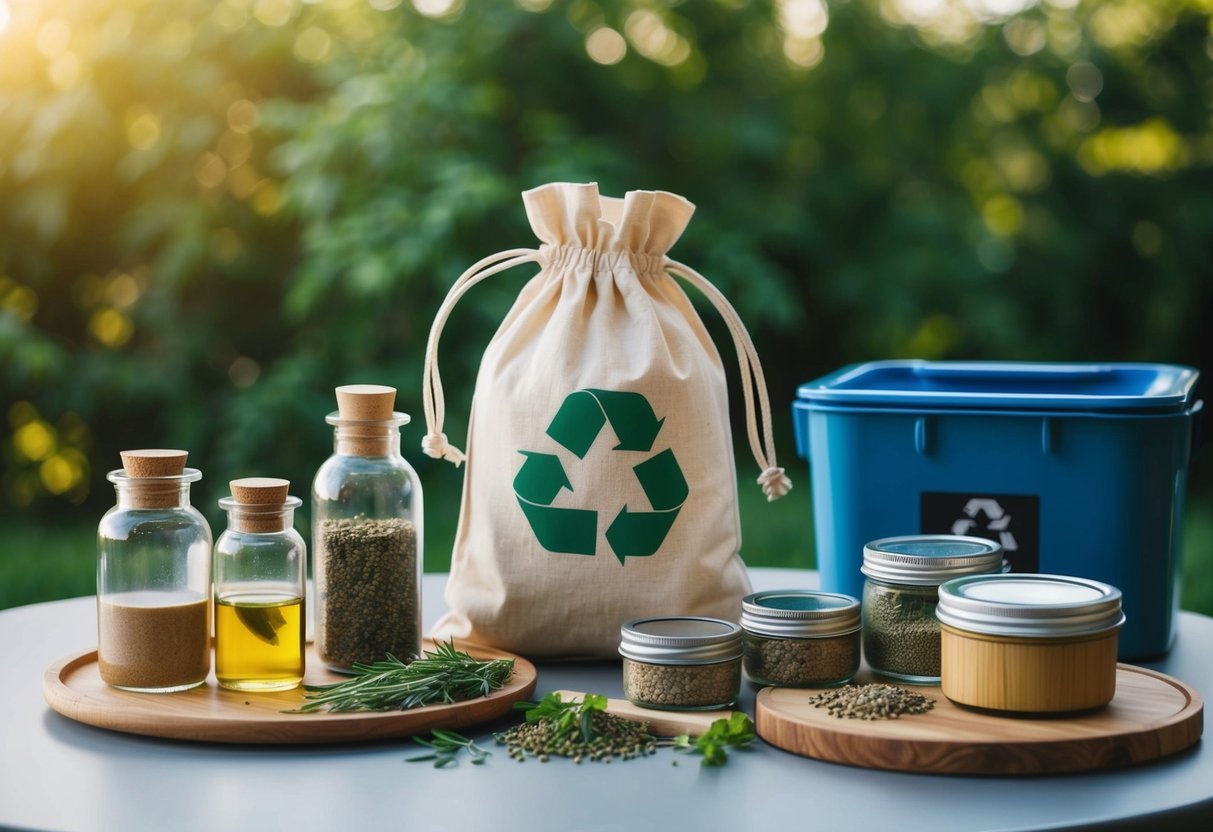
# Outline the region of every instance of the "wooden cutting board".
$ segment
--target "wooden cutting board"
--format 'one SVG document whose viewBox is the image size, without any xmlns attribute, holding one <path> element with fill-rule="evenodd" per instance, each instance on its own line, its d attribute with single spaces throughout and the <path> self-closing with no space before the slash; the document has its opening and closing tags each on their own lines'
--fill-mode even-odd
<svg viewBox="0 0 1213 832">
<path fill-rule="evenodd" d="M 648 723 L 650 734 L 660 737 L 672 737 L 685 734 L 693 737 L 697 737 L 707 732 L 712 723 L 720 719 L 729 719 L 735 712 L 731 710 L 699 711 L 684 711 L 662 710 L 640 707 L 625 699 L 609 698 L 607 702 L 606 712 L 630 721 Z M 581 700 L 586 695 L 582 692 L 565 690 L 557 690 L 563 701 Z"/>
<path fill-rule="evenodd" d="M 206 684 L 185 692 L 162 694 L 133 693 L 109 687 L 100 678 L 95 650 L 68 657 L 44 671 L 43 696 L 52 709 L 74 720 L 106 729 L 151 736 L 195 741 L 254 744 L 330 743 L 388 739 L 429 732 L 434 728 L 460 730 L 510 713 L 514 702 L 528 698 L 536 688 L 537 670 L 525 659 L 503 651 L 471 645 L 456 644 L 478 659 L 514 659 L 514 674 L 503 687 L 486 697 L 450 704 L 432 705 L 405 711 L 330 713 L 284 713 L 305 703 L 303 688 L 274 693 L 248 693 L 219 688 L 212 673 Z M 319 661 L 310 643 L 307 648 L 305 684 L 324 684 L 350 678 L 332 673 Z M 433 643 L 426 639 L 423 648 L 433 649 Z"/>
<path fill-rule="evenodd" d="M 1118 664 L 1116 696 L 1106 708 L 1094 713 L 1069 718 L 1028 718 L 992 715 L 963 708 L 946 699 L 938 687 L 905 687 L 935 699 L 934 709 L 922 715 L 906 715 L 894 720 L 839 719 L 807 703 L 816 691 L 784 688 L 765 688 L 757 694 L 756 725 L 758 735 L 771 744 L 795 754 L 849 765 L 911 772 L 1000 775 L 1035 775 L 1086 771 L 1122 767 L 1160 758 L 1190 747 L 1198 741 L 1203 729 L 1203 702 L 1195 689 L 1173 678 L 1151 670 Z M 876 681 L 861 676 L 859 682 Z"/>
</svg>

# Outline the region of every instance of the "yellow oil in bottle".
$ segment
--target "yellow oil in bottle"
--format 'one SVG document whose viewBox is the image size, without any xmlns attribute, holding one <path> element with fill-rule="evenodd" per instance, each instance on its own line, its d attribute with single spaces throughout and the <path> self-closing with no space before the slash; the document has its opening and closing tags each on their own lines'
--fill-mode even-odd
<svg viewBox="0 0 1213 832">
<path fill-rule="evenodd" d="M 244 691 L 276 691 L 294 688 L 302 681 L 304 670 L 303 598 L 273 593 L 233 593 L 216 601 L 216 653 L 215 663 L 216 677 L 222 687 Z"/>
</svg>

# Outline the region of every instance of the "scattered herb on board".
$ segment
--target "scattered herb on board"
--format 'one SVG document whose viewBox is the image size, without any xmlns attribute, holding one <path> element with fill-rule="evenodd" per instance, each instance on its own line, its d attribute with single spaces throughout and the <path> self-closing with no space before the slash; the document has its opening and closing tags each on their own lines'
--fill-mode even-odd
<svg viewBox="0 0 1213 832">
<path fill-rule="evenodd" d="M 751 719 L 743 713 L 735 712 L 731 717 L 714 721 L 706 732 L 693 740 L 686 734 L 673 738 L 672 744 L 676 751 L 684 751 L 702 755 L 701 766 L 721 766 L 727 763 L 727 748 L 746 749 L 756 738 L 755 726 Z"/>
<path fill-rule="evenodd" d="M 473 765 L 483 764 L 492 753 L 477 745 L 471 740 L 455 732 L 436 729 L 432 731 L 430 740 L 413 737 L 414 742 L 429 748 L 430 752 L 406 759 L 406 762 L 417 762 L 433 760 L 435 768 L 442 768 L 452 764 L 457 764 L 457 756 L 461 750 L 467 750 Z"/>
<path fill-rule="evenodd" d="M 808 701 L 817 708 L 826 708 L 828 713 L 834 717 L 867 720 L 896 719 L 905 714 L 922 714 L 932 709 L 935 700 L 898 686 L 886 684 L 865 684 L 846 686 L 824 691 L 811 697 Z"/>
<path fill-rule="evenodd" d="M 516 703 L 513 707 L 526 711 L 526 723 L 493 735 L 498 743 L 506 746 L 508 756 L 520 762 L 530 756 L 547 763 L 551 756 L 570 757 L 578 764 L 585 760 L 609 763 L 614 757 L 624 760 L 655 753 L 658 741 L 649 732 L 647 723 L 629 721 L 605 712 L 607 697 L 589 694 L 581 700 L 563 701 L 559 693 L 550 693 L 539 702 Z"/>
<path fill-rule="evenodd" d="M 514 661 L 510 659 L 479 660 L 455 648 L 452 639 L 406 665 L 388 653 L 386 660 L 369 664 L 355 664 L 353 678 L 332 684 L 305 686 L 307 702 L 295 712 L 312 712 L 325 709 L 331 712 L 405 710 L 437 703 L 450 703 L 488 695 L 503 686 L 513 673 Z"/>
</svg>

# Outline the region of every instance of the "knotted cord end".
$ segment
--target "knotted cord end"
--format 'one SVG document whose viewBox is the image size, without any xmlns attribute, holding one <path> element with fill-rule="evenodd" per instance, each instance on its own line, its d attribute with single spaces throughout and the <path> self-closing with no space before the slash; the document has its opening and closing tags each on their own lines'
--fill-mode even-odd
<svg viewBox="0 0 1213 832">
<path fill-rule="evenodd" d="M 757 482 L 761 487 L 769 502 L 776 500 L 786 495 L 792 489 L 792 483 L 785 473 L 785 469 L 778 467 L 769 467 L 758 477 Z"/>
<path fill-rule="evenodd" d="M 445 433 L 430 433 L 423 437 L 421 445 L 423 451 L 428 457 L 445 459 L 457 466 L 461 465 L 466 459 L 465 454 L 455 446 L 449 444 Z"/>
</svg>

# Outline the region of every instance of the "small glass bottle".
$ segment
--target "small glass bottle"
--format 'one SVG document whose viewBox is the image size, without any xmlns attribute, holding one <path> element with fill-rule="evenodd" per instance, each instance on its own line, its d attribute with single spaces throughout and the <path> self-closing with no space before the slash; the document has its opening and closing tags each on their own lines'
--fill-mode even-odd
<svg viewBox="0 0 1213 832">
<path fill-rule="evenodd" d="M 845 684 L 853 678 L 859 668 L 861 618 L 859 601 L 851 596 L 805 590 L 774 590 L 751 594 L 743 599 L 741 621 L 744 634 L 744 668 L 751 681 L 758 685 L 790 687 L 829 687 Z"/>
<path fill-rule="evenodd" d="M 998 573 L 1006 569 L 1000 544 L 983 538 L 948 535 L 914 535 L 881 539 L 865 545 L 861 570 L 865 577 L 862 604 L 863 648 L 864 657 L 873 672 L 897 680 L 919 684 L 936 684 L 940 683 L 941 655 L 940 623 L 936 617 L 939 585 L 950 579 L 967 575 Z"/>
<path fill-rule="evenodd" d="M 738 625 L 720 619 L 688 616 L 637 618 L 622 625 L 619 651 L 623 659 L 623 685 L 626 698 L 637 706 L 667 710 L 715 710 L 730 707 L 740 694 L 742 655 L 742 631 Z"/>
<path fill-rule="evenodd" d="M 98 662 L 101 679 L 113 687 L 140 692 L 171 692 L 189 689 L 204 683 L 210 670 L 211 532 L 205 518 L 189 503 L 190 484 L 202 478 L 199 470 L 186 468 L 187 451 L 148 449 L 122 452 L 123 469 L 111 471 L 106 478 L 115 485 L 118 504 L 104 515 L 98 527 L 97 597 L 98 605 Z"/>
<path fill-rule="evenodd" d="M 313 576 L 315 584 L 315 644 L 318 657 L 331 669 L 349 673 L 355 664 L 382 661 L 387 653 L 405 662 L 419 656 L 421 636 L 420 582 L 422 566 L 423 494 L 417 474 L 401 454 L 399 429 L 410 422 L 409 415 L 393 411 L 396 389 L 377 385 L 351 385 L 336 388 L 338 411 L 326 417 L 335 428 L 335 453 L 319 468 L 313 483 Z"/>
<path fill-rule="evenodd" d="M 218 505 L 228 513 L 228 526 L 215 545 L 215 675 L 221 687 L 245 691 L 272 691 L 292 689 L 302 681 L 304 673 L 305 618 L 304 613 L 306 550 L 303 539 L 293 527 L 293 511 L 301 505 L 300 498 L 288 496 L 289 480 L 268 478 L 248 478 L 231 481 L 232 496 L 220 499 Z"/>
</svg>

